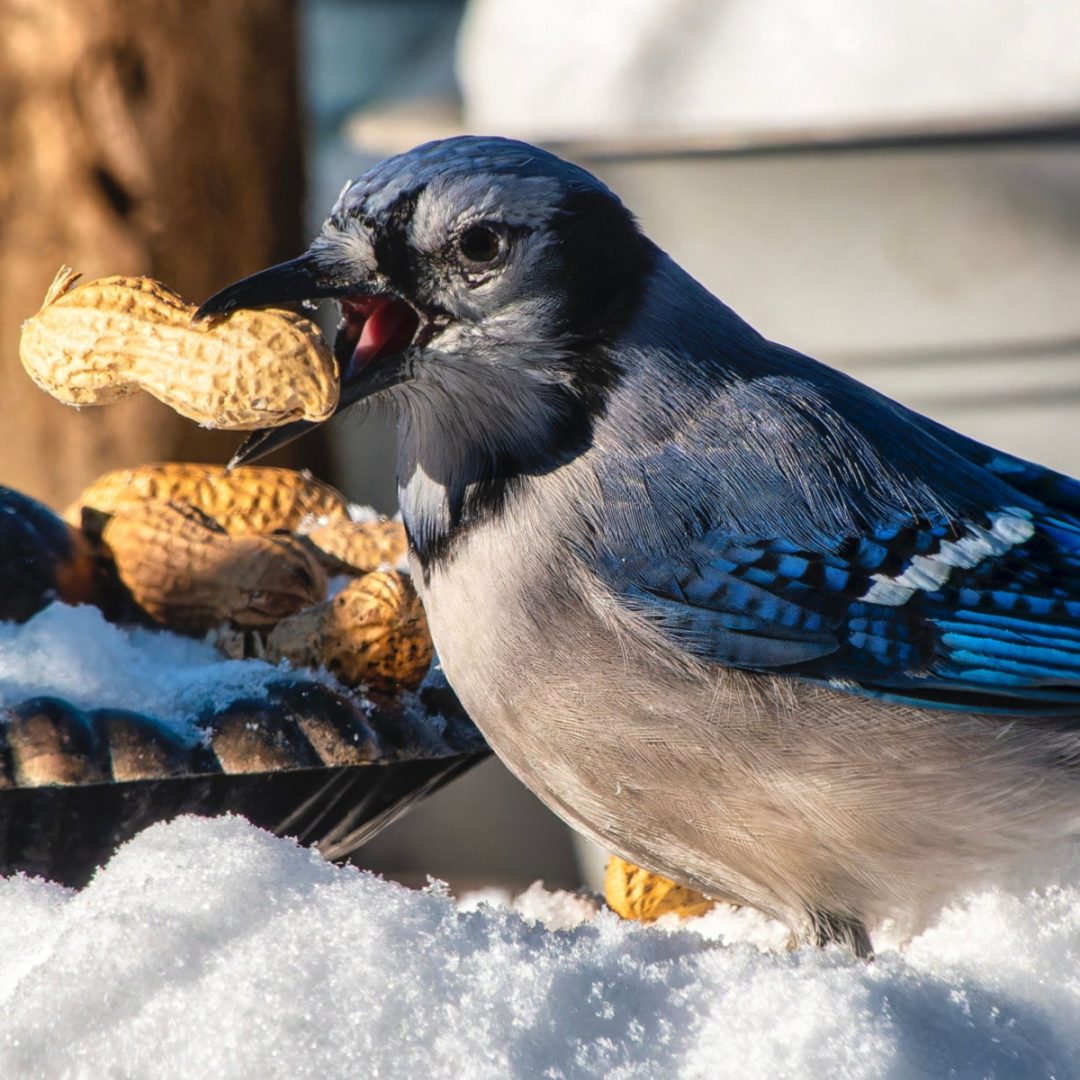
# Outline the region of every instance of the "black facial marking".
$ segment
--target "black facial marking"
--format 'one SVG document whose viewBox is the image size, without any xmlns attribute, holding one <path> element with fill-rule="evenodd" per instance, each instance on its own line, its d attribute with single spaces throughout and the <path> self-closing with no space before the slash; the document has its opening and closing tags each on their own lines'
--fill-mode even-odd
<svg viewBox="0 0 1080 1080">
<path fill-rule="evenodd" d="M 408 226 L 415 210 L 420 193 L 420 188 L 405 193 L 395 202 L 374 230 L 374 251 L 379 269 L 402 295 L 410 298 L 416 295 L 418 275 L 413 252 L 408 242 Z"/>
<path fill-rule="evenodd" d="M 657 249 L 640 231 L 631 213 L 605 191 L 574 191 L 562 201 L 553 223 L 553 229 L 558 238 L 559 256 L 565 275 L 564 303 L 562 308 L 563 330 L 588 342 L 609 342 L 624 327 L 638 307 L 657 256 Z"/>
<path fill-rule="evenodd" d="M 521 476 L 509 477 L 500 475 L 481 480 L 470 485 L 469 489 L 451 502 L 451 516 L 449 528 L 427 535 L 417 536 L 407 529 L 408 540 L 420 563 L 425 583 L 429 581 L 434 566 L 448 561 L 457 545 L 471 529 L 502 514 L 512 493 L 520 484 Z"/>
<path fill-rule="evenodd" d="M 448 562 L 452 557 L 457 546 L 473 528 L 496 519 L 507 511 L 514 498 L 527 484 L 531 478 L 554 471 L 585 449 L 591 441 L 591 425 L 578 427 L 578 433 L 585 438 L 582 445 L 571 439 L 562 448 L 531 461 L 512 460 L 507 458 L 489 460 L 465 487 L 447 486 L 449 501 L 449 521 L 447 527 L 421 535 L 413 533 L 407 529 L 410 545 L 417 555 L 426 583 L 435 565 Z"/>
</svg>

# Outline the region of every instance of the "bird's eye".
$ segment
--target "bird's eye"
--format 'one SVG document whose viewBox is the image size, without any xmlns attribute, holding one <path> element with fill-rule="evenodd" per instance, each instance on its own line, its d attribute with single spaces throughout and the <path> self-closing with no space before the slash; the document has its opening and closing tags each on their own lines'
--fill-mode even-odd
<svg viewBox="0 0 1080 1080">
<path fill-rule="evenodd" d="M 470 263 L 481 265 L 492 263 L 502 252 L 502 240 L 500 234 L 488 225 L 474 225 L 466 229 L 458 238 L 458 249 L 463 258 Z"/>
</svg>

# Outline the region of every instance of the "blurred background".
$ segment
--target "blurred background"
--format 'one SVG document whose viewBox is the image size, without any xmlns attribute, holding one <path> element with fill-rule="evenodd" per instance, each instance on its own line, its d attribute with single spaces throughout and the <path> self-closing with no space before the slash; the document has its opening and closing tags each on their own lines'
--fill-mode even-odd
<svg viewBox="0 0 1080 1080">
<path fill-rule="evenodd" d="M 88 275 L 151 273 L 198 301 L 227 281 L 301 251 L 344 183 L 381 158 L 431 138 L 462 132 L 513 135 L 541 143 L 597 172 L 638 215 L 651 236 L 762 332 L 843 369 L 974 437 L 1072 473 L 1080 469 L 1080 6 L 1071 0 L 821 0 L 811 5 L 789 0 L 368 0 L 0 0 L 0 481 L 60 506 L 104 469 L 166 459 L 223 461 L 237 440 L 204 433 L 148 399 L 74 415 L 33 388 L 17 361 L 18 324 L 36 310 L 59 264 L 68 262 Z M 366 847 L 358 861 L 412 883 L 432 873 L 457 887 L 595 884 L 596 857 L 493 760 L 437 794 Z M 384 513 L 395 510 L 391 433 L 345 420 L 288 455 Z"/>
</svg>

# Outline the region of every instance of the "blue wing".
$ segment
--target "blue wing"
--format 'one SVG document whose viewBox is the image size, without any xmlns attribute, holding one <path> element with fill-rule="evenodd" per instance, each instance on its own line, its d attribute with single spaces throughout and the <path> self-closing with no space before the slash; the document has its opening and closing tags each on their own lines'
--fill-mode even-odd
<svg viewBox="0 0 1080 1080">
<path fill-rule="evenodd" d="M 628 603 L 687 651 L 704 658 L 745 669 L 783 673 L 861 693 L 926 705 L 1035 714 L 1074 713 L 1080 704 L 1080 482 L 996 452 L 936 425 L 927 426 L 942 443 L 994 478 L 1004 480 L 1016 494 L 1017 506 L 999 505 L 958 518 L 931 512 L 881 524 L 858 535 L 837 536 L 809 546 L 774 535 L 740 535 L 729 526 L 703 530 L 674 556 L 658 560 L 644 555 L 607 561 L 607 576 Z"/>
<path fill-rule="evenodd" d="M 582 522 L 567 534 L 619 599 L 649 620 L 679 648 L 717 663 L 813 680 L 853 691 L 937 706 L 1070 715 L 1080 720 L 1080 483 L 961 436 L 808 357 L 767 341 L 670 265 L 660 262 L 637 317 L 621 334 L 619 355 L 633 358 L 619 367 L 592 436 L 596 488 L 573 493 Z"/>
</svg>

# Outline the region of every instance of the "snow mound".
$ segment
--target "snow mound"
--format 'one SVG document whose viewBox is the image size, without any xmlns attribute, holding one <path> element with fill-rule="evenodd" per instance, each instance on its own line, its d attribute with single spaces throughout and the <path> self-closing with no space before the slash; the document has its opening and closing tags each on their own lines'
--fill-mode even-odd
<svg viewBox="0 0 1080 1080">
<path fill-rule="evenodd" d="M 682 928 L 632 926 L 575 899 L 531 890 L 528 920 L 509 907 L 483 903 L 464 911 L 438 886 L 418 893 L 350 868 L 336 868 L 313 853 L 234 818 L 181 818 L 135 837 L 79 894 L 20 876 L 0 881 L 0 1076 L 264 1077 L 801 1077 L 1076 1076 L 1080 1070 L 1080 886 L 1068 885 L 1016 897 L 992 890 L 959 904 L 902 953 L 886 952 L 869 965 L 836 950 L 769 953 L 735 938 L 741 926 L 754 939 L 765 930 L 760 920 L 741 923 L 728 911 Z"/>
<path fill-rule="evenodd" d="M 42 695 L 58 697 L 82 709 L 113 708 L 132 710 L 158 719 L 183 735 L 195 738 L 194 721 L 200 713 L 219 710 L 242 698 L 265 698 L 267 687 L 285 677 L 291 669 L 257 660 L 228 660 L 208 641 L 191 639 L 162 630 L 122 628 L 109 623 L 97 608 L 53 603 L 22 624 L 0 622 L 0 709 Z M 336 685 L 327 675 L 322 681 Z M 306 671 L 307 678 L 321 678 Z"/>
</svg>

